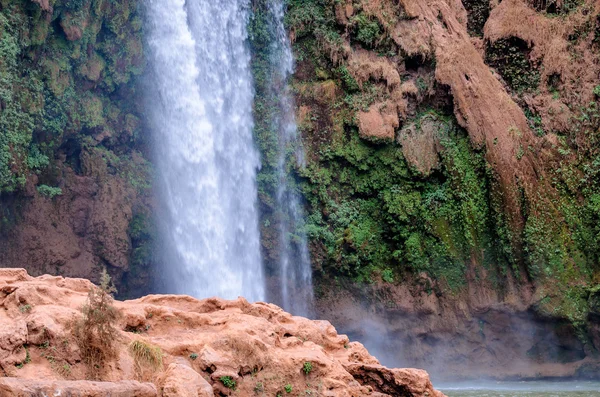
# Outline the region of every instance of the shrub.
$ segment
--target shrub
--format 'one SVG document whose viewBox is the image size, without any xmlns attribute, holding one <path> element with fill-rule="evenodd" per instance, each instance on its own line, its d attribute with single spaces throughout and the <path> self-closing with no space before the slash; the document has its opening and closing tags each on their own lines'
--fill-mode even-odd
<svg viewBox="0 0 600 397">
<path fill-rule="evenodd" d="M 393 270 L 389 269 L 384 269 L 382 272 L 382 278 L 385 282 L 389 283 L 393 283 L 394 281 L 394 277 Z"/>
<path fill-rule="evenodd" d="M 312 371 L 313 367 L 311 362 L 305 362 L 302 369 L 305 374 L 308 375 Z"/>
<path fill-rule="evenodd" d="M 381 35 L 382 34 L 382 30 L 379 24 L 376 20 L 372 20 L 363 14 L 356 15 L 352 20 L 356 27 L 356 39 L 360 42 L 370 47 L 374 45 Z"/>
<path fill-rule="evenodd" d="M 224 386 L 230 389 L 235 390 L 236 388 L 236 383 L 231 376 L 223 376 L 218 379 L 222 382 Z"/>
<path fill-rule="evenodd" d="M 287 385 L 286 384 L 284 388 L 286 392 L 286 393 L 290 393 L 294 390 L 293 389 L 292 385 L 288 384 Z"/>
<path fill-rule="evenodd" d="M 189 355 L 190 359 L 195 360 L 198 358 L 198 354 L 197 353 L 193 353 Z"/>
<path fill-rule="evenodd" d="M 53 187 L 46 185 L 41 185 L 37 187 L 38 192 L 42 195 L 51 199 L 55 197 L 55 196 L 59 196 L 63 193 L 61 188 L 57 187 Z"/>
<path fill-rule="evenodd" d="M 93 286 L 89 291 L 87 302 L 82 308 L 82 317 L 73 322 L 73 333 L 82 355 L 82 359 L 88 368 L 88 379 L 99 379 L 103 370 L 105 363 L 116 355 L 115 344 L 117 333 L 115 324 L 119 314 L 113 305 L 112 294 L 116 292 L 107 272 L 104 268 L 101 275 L 100 287 Z"/>
<path fill-rule="evenodd" d="M 22 313 L 26 313 L 30 312 L 32 308 L 31 305 L 27 304 L 23 305 L 20 305 L 19 307 L 19 311 Z"/>
</svg>

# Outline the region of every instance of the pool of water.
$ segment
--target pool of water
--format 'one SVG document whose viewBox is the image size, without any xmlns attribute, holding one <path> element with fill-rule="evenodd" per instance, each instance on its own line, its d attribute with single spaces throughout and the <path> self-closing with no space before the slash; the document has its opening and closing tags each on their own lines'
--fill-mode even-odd
<svg viewBox="0 0 600 397">
<path fill-rule="evenodd" d="M 442 384 L 436 385 L 437 389 L 442 391 L 449 397 L 559 397 L 600 397 L 600 382 L 588 381 L 551 382 L 545 381 L 510 382 L 470 382 L 450 384 Z"/>
</svg>

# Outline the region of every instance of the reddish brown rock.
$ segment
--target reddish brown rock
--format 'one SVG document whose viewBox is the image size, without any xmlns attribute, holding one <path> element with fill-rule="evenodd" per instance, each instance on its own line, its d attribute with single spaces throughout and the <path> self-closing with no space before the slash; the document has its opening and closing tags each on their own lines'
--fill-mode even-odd
<svg viewBox="0 0 600 397">
<path fill-rule="evenodd" d="M 143 384 L 135 381 L 107 382 L 75 381 L 54 381 L 8 378 L 0 378 L 0 396 L 5 397 L 55 396 L 90 397 L 156 397 L 158 396 L 155 386 L 147 383 Z"/>
<path fill-rule="evenodd" d="M 439 122 L 433 115 L 427 115 L 420 120 L 419 127 L 415 122 L 403 128 L 398 135 L 398 141 L 402 146 L 402 151 L 407 162 L 423 175 L 428 176 L 433 170 L 438 168 L 440 164 L 439 153 L 440 149 L 439 138 L 447 134 L 449 128 L 443 122 Z"/>
<path fill-rule="evenodd" d="M 227 377 L 234 381 L 237 395 L 253 395 L 257 389 L 269 395 L 282 394 L 287 384 L 294 390 L 308 390 L 321 396 L 391 396 L 401 389 L 406 396 L 444 396 L 432 388 L 427 372 L 416 370 L 391 370 L 380 365 L 360 343 L 352 342 L 344 335 L 339 335 L 328 321 L 315 321 L 292 316 L 276 306 L 263 303 L 250 304 L 242 298 L 232 302 L 219 299 L 197 300 L 187 296 L 153 295 L 136 300 L 114 303 L 120 314 L 116 341 L 118 356 L 103 368 L 103 380 L 113 383 L 67 382 L 85 377 L 87 367 L 82 363 L 70 323 L 79 316 L 92 284 L 88 280 L 46 276 L 34 278 L 21 269 L 0 269 L 0 367 L 8 377 L 1 384 L 17 397 L 20 390 L 70 390 L 91 390 L 88 394 L 72 394 L 84 396 L 106 395 L 110 391 L 112 396 L 210 396 L 217 392 L 228 396 L 232 391 L 222 380 Z M 134 340 L 159 348 L 162 353 L 162 365 L 142 373 L 128 346 Z M 157 387 L 128 381 L 142 379 L 154 382 Z"/>
<path fill-rule="evenodd" d="M 371 106 L 368 112 L 359 112 L 358 117 L 359 132 L 361 137 L 371 139 L 393 141 L 395 136 L 395 129 L 399 127 L 399 121 L 398 114 L 395 108 L 388 103 L 378 103 Z"/>
</svg>

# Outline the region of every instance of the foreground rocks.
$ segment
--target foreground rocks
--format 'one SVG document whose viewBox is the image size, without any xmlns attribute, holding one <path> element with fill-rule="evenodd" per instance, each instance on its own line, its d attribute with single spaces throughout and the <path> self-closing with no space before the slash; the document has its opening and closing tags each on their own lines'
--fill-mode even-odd
<svg viewBox="0 0 600 397">
<path fill-rule="evenodd" d="M 81 381 L 43 381 L 27 379 L 9 378 L 0 378 L 0 395 L 5 396 L 59 396 L 64 395 L 76 397 L 81 396 L 100 396 L 123 397 L 152 397 L 157 396 L 156 386 L 147 383 L 143 384 L 135 381 L 105 382 Z"/>
<path fill-rule="evenodd" d="M 83 396 L 156 396 L 269 395 L 295 395 L 300 392 L 318 396 L 444 396 L 433 388 L 426 371 L 411 369 L 389 369 L 383 366 L 361 345 L 336 332 L 328 321 L 315 321 L 292 316 L 276 306 L 263 303 L 250 304 L 242 298 L 232 301 L 209 299 L 200 301 L 187 296 L 154 295 L 135 300 L 114 303 L 120 313 L 116 340 L 118 355 L 100 370 L 102 382 L 82 381 L 88 371 L 70 328 L 74 318 L 79 318 L 92 284 L 88 280 L 46 276 L 33 278 L 24 269 L 0 269 L 0 324 L 0 368 L 6 378 L 0 378 L 0 392 L 2 396 L 62 395 Z M 135 358 L 128 347 L 133 340 L 160 351 L 163 360 L 153 367 Z"/>
</svg>

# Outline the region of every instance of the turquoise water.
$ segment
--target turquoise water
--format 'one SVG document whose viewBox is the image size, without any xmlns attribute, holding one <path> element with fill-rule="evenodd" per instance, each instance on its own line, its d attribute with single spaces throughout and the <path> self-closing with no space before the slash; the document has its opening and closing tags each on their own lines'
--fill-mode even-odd
<svg viewBox="0 0 600 397">
<path fill-rule="evenodd" d="M 441 385 L 436 385 L 437 389 L 442 391 L 449 397 L 558 397 L 600 397 L 600 382 L 584 381 L 554 382 L 535 381 L 531 382 L 477 382 Z"/>
</svg>

